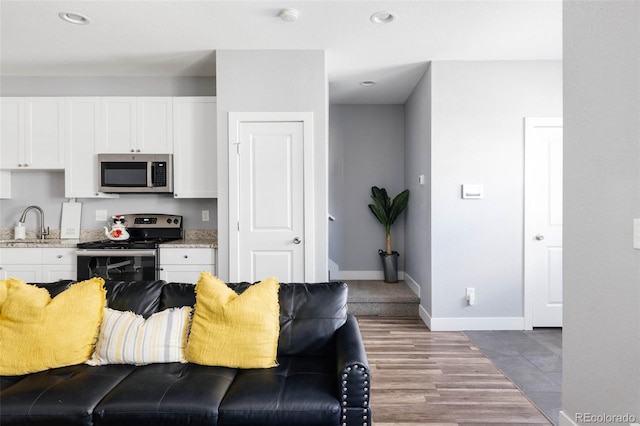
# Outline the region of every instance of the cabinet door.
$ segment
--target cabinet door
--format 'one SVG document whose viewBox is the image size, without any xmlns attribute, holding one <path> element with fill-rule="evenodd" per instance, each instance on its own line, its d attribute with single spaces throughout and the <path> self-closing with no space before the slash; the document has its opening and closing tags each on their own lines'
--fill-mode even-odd
<svg viewBox="0 0 640 426">
<path fill-rule="evenodd" d="M 42 265 L 42 282 L 53 282 L 61 280 L 77 280 L 76 265 Z"/>
<path fill-rule="evenodd" d="M 0 279 L 6 280 L 11 277 L 19 279 L 27 283 L 33 283 L 42 282 L 41 269 L 41 265 L 12 265 L 0 265 Z"/>
<path fill-rule="evenodd" d="M 217 106 L 215 97 L 182 97 L 174 99 L 174 198 L 217 198 L 217 139 L 216 134 Z"/>
<path fill-rule="evenodd" d="M 212 248 L 163 248 L 161 247 L 159 251 L 160 271 L 160 279 L 170 282 L 196 283 L 201 272 L 206 271 L 216 274 L 215 262 L 216 250 Z"/>
<path fill-rule="evenodd" d="M 38 282 L 42 282 L 41 267 L 41 261 L 42 257 L 40 248 L 2 248 L 0 251 L 0 279 L 5 279 L 12 277 L 22 280 L 29 283 Z"/>
<path fill-rule="evenodd" d="M 24 167 L 31 169 L 63 169 L 65 165 L 64 158 L 64 98 L 46 97 L 47 98 L 25 98 L 24 104 L 25 112 L 25 122 Z"/>
<path fill-rule="evenodd" d="M 99 98 L 86 97 L 66 98 L 66 120 L 67 164 L 65 171 L 65 197 L 71 198 L 80 197 L 91 197 L 96 196 L 98 185 L 98 171 L 95 149 L 98 139 L 100 102 Z"/>
<path fill-rule="evenodd" d="M 66 162 L 65 173 L 65 198 L 117 198 L 118 194 L 108 194 L 97 191 L 99 184 L 99 170 L 97 162 L 96 148 L 100 143 L 101 137 L 100 128 L 100 109 L 101 105 L 99 97 L 70 97 L 65 99 Z"/>
<path fill-rule="evenodd" d="M 196 284 L 202 271 L 207 271 L 215 275 L 213 265 L 165 265 L 160 268 L 160 279 L 169 282 L 187 283 Z"/>
<path fill-rule="evenodd" d="M 119 153 L 136 152 L 137 139 L 136 106 L 136 97 L 101 97 L 102 133 L 102 137 L 96 153 Z"/>
<path fill-rule="evenodd" d="M 155 154 L 160 153 L 173 154 L 173 109 L 172 98 L 168 97 L 143 97 L 137 99 L 137 142 L 136 151 Z"/>
<path fill-rule="evenodd" d="M 15 169 L 22 166 L 23 162 L 24 130 L 24 98 L 3 97 L 1 101 L 0 108 L 0 168 L 5 169 Z"/>
</svg>

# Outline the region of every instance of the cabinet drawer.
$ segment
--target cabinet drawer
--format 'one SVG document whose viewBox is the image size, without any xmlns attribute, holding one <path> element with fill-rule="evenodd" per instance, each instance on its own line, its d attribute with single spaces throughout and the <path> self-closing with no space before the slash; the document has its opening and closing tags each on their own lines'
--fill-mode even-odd
<svg viewBox="0 0 640 426">
<path fill-rule="evenodd" d="M 64 264 L 68 264 L 70 265 L 75 264 L 76 258 L 75 251 L 77 250 L 74 248 L 46 248 L 42 250 L 42 264 L 47 265 Z"/>
<path fill-rule="evenodd" d="M 163 265 L 167 264 L 178 265 L 215 264 L 215 249 L 207 248 L 190 248 L 186 249 L 172 248 L 167 248 L 165 249 L 160 249 L 160 264 Z"/>
<path fill-rule="evenodd" d="M 6 265 L 39 265 L 41 262 L 41 258 L 42 248 L 4 248 L 0 250 L 0 263 Z"/>
</svg>

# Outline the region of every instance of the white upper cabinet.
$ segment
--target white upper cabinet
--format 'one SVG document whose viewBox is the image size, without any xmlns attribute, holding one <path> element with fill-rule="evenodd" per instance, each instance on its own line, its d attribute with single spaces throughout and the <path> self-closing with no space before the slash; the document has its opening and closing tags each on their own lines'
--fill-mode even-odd
<svg viewBox="0 0 640 426">
<path fill-rule="evenodd" d="M 21 156 L 24 150 L 24 98 L 3 98 L 0 107 L 0 129 L 1 133 L 0 146 L 0 168 L 7 169 L 17 168 L 18 164 L 21 164 Z"/>
<path fill-rule="evenodd" d="M 102 139 L 97 148 L 97 153 L 173 153 L 173 126 L 172 97 L 102 97 L 101 102 Z"/>
<path fill-rule="evenodd" d="M 65 165 L 64 160 L 65 149 L 64 138 L 64 98 L 40 97 L 18 98 L 4 97 L 2 101 L 1 110 L 1 120 L 0 169 L 64 169 Z"/>
<path fill-rule="evenodd" d="M 65 131 L 67 146 L 67 153 L 65 173 L 65 198 L 98 198 L 102 197 L 111 198 L 115 195 L 98 192 L 99 173 L 97 161 L 96 149 L 101 138 L 100 127 L 100 97 L 67 97 L 65 101 Z"/>
<path fill-rule="evenodd" d="M 168 97 L 139 97 L 137 100 L 137 149 L 147 153 L 164 153 L 168 154 L 173 153 L 174 148 L 173 135 L 173 105 L 172 98 Z"/>
<path fill-rule="evenodd" d="M 217 198 L 217 106 L 215 97 L 176 97 L 174 101 L 174 198 Z"/>
</svg>

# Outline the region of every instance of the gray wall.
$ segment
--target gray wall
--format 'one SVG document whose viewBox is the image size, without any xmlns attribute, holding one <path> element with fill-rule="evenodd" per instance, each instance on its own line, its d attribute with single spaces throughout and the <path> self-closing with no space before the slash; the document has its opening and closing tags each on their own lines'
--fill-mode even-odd
<svg viewBox="0 0 640 426">
<path fill-rule="evenodd" d="M 411 193 L 411 201 L 407 211 L 405 243 L 406 247 L 405 266 L 405 280 L 411 280 L 419 285 L 420 291 L 421 305 L 428 313 L 432 313 L 431 278 L 431 186 L 432 182 L 431 171 L 432 167 L 431 160 L 431 65 L 427 69 L 407 101 L 405 105 L 405 130 L 406 134 L 405 145 L 405 182 Z M 419 184 L 418 179 L 419 175 L 424 175 L 424 185 Z"/>
<path fill-rule="evenodd" d="M 407 255 L 405 268 L 409 276 L 421 289 L 421 314 L 437 321 L 430 322 L 434 329 L 482 327 L 477 321 L 464 322 L 464 318 L 488 318 L 492 327 L 514 327 L 519 325 L 523 316 L 523 130 L 523 117 L 562 116 L 562 62 L 497 62 L 433 62 L 406 104 L 407 161 L 406 182 L 415 192 L 407 222 Z M 460 186 L 465 183 L 484 184 L 485 198 L 480 200 L 462 200 Z M 465 287 L 476 287 L 476 305 L 468 308 L 465 302 Z M 426 185 L 418 188 L 417 181 L 419 174 L 425 174 Z"/>
<path fill-rule="evenodd" d="M 628 1 L 565 1 L 563 9 L 564 31 L 564 147 L 565 157 L 564 180 L 564 274 L 563 399 L 564 425 L 569 425 L 577 413 L 631 414 L 640 422 L 640 251 L 632 249 L 632 221 L 640 215 L 640 3 Z"/>
<path fill-rule="evenodd" d="M 562 116 L 562 64 L 558 61 L 547 62 L 432 62 L 432 276 L 434 317 L 523 317 L 523 182 L 524 170 L 523 117 Z M 463 200 L 460 195 L 462 183 L 484 184 L 485 198 L 480 200 Z M 476 306 L 467 307 L 464 300 L 466 287 L 476 287 Z"/>
<path fill-rule="evenodd" d="M 228 113 L 257 111 L 264 112 L 313 112 L 314 140 L 313 162 L 316 187 L 314 193 L 316 242 L 314 240 L 316 269 L 313 273 L 316 282 L 326 280 L 328 273 L 328 183 L 327 179 L 328 167 L 328 99 L 324 52 L 319 50 L 218 50 L 216 58 L 217 101 L 218 113 L 218 169 L 219 219 L 218 238 L 220 249 L 218 253 L 218 273 L 221 279 L 228 279 L 229 267 L 228 247 L 229 243 L 228 210 L 229 194 L 228 181 L 228 146 L 229 142 L 228 127 Z"/>
<path fill-rule="evenodd" d="M 339 266 L 340 271 L 361 272 L 383 271 L 377 250 L 385 248 L 385 230 L 370 212 L 367 205 L 372 202 L 370 196 L 371 186 L 385 187 L 392 198 L 404 189 L 404 105 L 344 105 L 332 104 L 329 109 L 330 115 L 329 151 L 331 161 L 329 179 L 329 211 L 338 219 L 329 225 L 329 258 Z M 399 270 L 403 270 L 404 250 L 404 219 L 402 214 L 392 228 L 392 241 L 393 249 L 400 252 Z"/>
<path fill-rule="evenodd" d="M 178 214 L 184 216 L 184 225 L 186 229 L 217 229 L 217 199 L 175 199 L 170 195 L 144 194 L 124 194 L 118 199 L 77 199 L 82 205 L 81 229 L 97 229 L 107 225 L 107 222 L 95 220 L 95 210 L 107 210 L 108 217 L 114 214 L 139 213 L 155 213 Z M 64 196 L 64 173 L 60 171 L 34 171 L 24 172 L 12 172 L 12 199 L 0 200 L 0 229 L 12 229 L 25 208 L 30 205 L 38 205 L 45 211 L 46 225 L 53 229 L 60 229 L 60 222 L 63 202 L 68 201 Z M 26 224 L 28 229 L 36 229 L 39 225 L 36 214 L 29 213 Z M 210 210 L 210 222 L 202 222 L 201 210 Z"/>
</svg>

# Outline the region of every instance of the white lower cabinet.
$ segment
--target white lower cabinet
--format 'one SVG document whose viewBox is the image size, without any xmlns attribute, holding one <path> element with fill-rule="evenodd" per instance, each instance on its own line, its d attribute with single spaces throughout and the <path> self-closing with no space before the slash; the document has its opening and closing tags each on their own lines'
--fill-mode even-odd
<svg viewBox="0 0 640 426">
<path fill-rule="evenodd" d="M 42 275 L 44 282 L 51 282 L 61 280 L 70 279 L 77 280 L 77 271 L 76 248 L 42 248 Z"/>
<path fill-rule="evenodd" d="M 12 277 L 28 282 L 50 282 L 68 279 L 76 280 L 76 263 L 75 248 L 12 248 L 0 248 L 0 279 L 5 279 Z"/>
<path fill-rule="evenodd" d="M 196 283 L 201 272 L 206 271 L 216 274 L 215 265 L 216 249 L 212 248 L 163 248 L 161 247 L 159 251 L 160 279 L 170 282 Z"/>
</svg>

